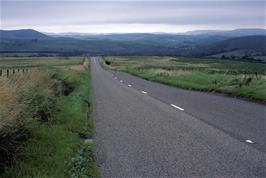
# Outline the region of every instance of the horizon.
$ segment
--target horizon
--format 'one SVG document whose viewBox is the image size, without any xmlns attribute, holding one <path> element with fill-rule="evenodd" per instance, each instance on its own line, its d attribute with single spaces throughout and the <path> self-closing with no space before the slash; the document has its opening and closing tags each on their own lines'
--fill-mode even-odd
<svg viewBox="0 0 266 178">
<path fill-rule="evenodd" d="M 126 0 L 114 1 L 97 1 L 85 0 L 76 2 L 74 1 L 53 1 L 49 0 L 32 2 L 27 0 L 13 1 L 2 0 L 1 5 L 2 10 L 1 17 L 1 29 L 5 30 L 24 29 L 33 29 L 45 33 L 83 33 L 90 34 L 131 33 L 181 33 L 199 30 L 226 30 L 258 28 L 265 29 L 265 19 L 264 12 L 265 2 L 260 0 L 251 2 L 245 0 L 229 1 L 206 0 L 188 1 L 179 0 L 165 1 L 130 1 Z"/>
<path fill-rule="evenodd" d="M 228 32 L 238 30 L 265 30 L 266 32 L 266 28 L 238 28 L 234 29 L 222 30 L 216 29 L 218 30 L 208 29 L 205 30 L 199 29 L 189 31 L 179 32 L 174 33 L 168 32 L 120 32 L 102 33 L 86 33 L 73 31 L 65 32 L 51 32 L 39 31 L 35 29 L 29 28 L 25 29 L 0 29 L 0 30 L 7 31 L 12 31 L 27 30 L 31 30 L 48 35 L 76 35 L 74 34 L 81 35 L 101 35 L 122 34 L 178 34 L 187 34 L 195 32 L 211 32 L 209 33 L 216 32 Z"/>
</svg>

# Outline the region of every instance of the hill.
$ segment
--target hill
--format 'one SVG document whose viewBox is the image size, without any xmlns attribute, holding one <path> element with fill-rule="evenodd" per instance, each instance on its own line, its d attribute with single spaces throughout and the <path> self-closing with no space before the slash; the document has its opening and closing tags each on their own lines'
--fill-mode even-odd
<svg viewBox="0 0 266 178">
<path fill-rule="evenodd" d="M 20 30 L 0 30 L 0 35 L 1 39 L 47 39 L 51 38 L 51 37 L 37 31 L 30 29 L 22 29 Z"/>
<path fill-rule="evenodd" d="M 266 30 L 264 29 L 236 29 L 234 30 L 226 30 L 228 31 L 222 30 L 200 30 L 192 31 L 184 33 L 184 34 L 191 35 L 206 35 L 211 36 L 216 35 L 220 36 L 235 37 L 249 36 L 262 35 L 266 35 Z"/>
<path fill-rule="evenodd" d="M 125 43 L 132 42 L 140 44 L 145 43 L 153 44 L 157 44 L 167 46 L 177 47 L 181 49 L 193 48 L 194 47 L 198 45 L 208 44 L 211 43 L 221 41 L 227 39 L 229 38 L 227 37 L 221 36 L 217 36 L 195 35 L 190 35 L 172 34 L 146 33 L 137 33 L 115 34 L 94 34 L 72 33 L 64 33 L 62 34 L 52 34 L 52 36 L 57 37 L 73 38 L 76 39 L 92 41 L 105 41 L 120 42 Z"/>
<path fill-rule="evenodd" d="M 204 36 L 194 36 L 170 34 L 122 34 L 88 35 L 73 33 L 61 35 L 55 35 L 49 36 L 33 30 L 19 30 L 15 31 L 1 31 L 2 37 L 0 40 L 0 53 L 29 53 L 33 52 L 44 53 L 77 54 L 77 55 L 85 53 L 91 55 L 181 55 L 183 50 L 192 49 L 200 45 L 209 44 L 227 39 L 227 38 L 219 36 L 208 37 Z"/>
<path fill-rule="evenodd" d="M 226 57 L 226 53 L 230 54 L 232 56 L 239 57 L 243 57 L 243 56 L 247 57 L 260 56 L 265 56 L 266 54 L 266 36 L 243 36 L 245 37 L 241 37 L 231 38 L 227 40 L 222 41 L 215 44 L 202 46 L 193 50 L 191 53 L 192 55 L 201 56 L 206 56 L 222 54 Z"/>
<path fill-rule="evenodd" d="M 204 57 L 208 56 L 213 57 L 229 59 L 264 59 L 266 55 L 266 44 L 265 46 L 266 36 L 264 35 L 232 37 L 217 35 L 208 35 L 204 34 L 200 35 L 161 34 L 111 34 L 93 35 L 72 33 L 72 34 L 57 35 L 49 36 L 33 30 L 23 30 L 7 31 L 1 30 L 0 47 L 0 53 L 3 55 L 7 54 L 28 53 L 36 53 L 40 55 L 48 54 L 67 55 L 112 55 L 116 56 L 123 55 L 138 55 L 149 56 L 153 55 L 164 56 L 181 56 Z"/>
</svg>

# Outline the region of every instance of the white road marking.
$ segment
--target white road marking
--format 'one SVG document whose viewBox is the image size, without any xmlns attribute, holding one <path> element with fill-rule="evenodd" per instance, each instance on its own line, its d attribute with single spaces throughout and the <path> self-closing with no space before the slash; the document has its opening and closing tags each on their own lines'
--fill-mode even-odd
<svg viewBox="0 0 266 178">
<path fill-rule="evenodd" d="M 144 91 L 140 91 L 144 94 L 146 94 L 148 93 Z"/>
<path fill-rule="evenodd" d="M 248 139 L 244 141 L 247 143 L 253 144 L 256 143 L 251 140 Z"/>
<path fill-rule="evenodd" d="M 171 104 L 171 106 L 178 109 L 182 111 L 184 111 L 184 109 L 173 104 Z"/>
<path fill-rule="evenodd" d="M 120 80 L 121 84 L 123 81 L 124 80 Z"/>
<path fill-rule="evenodd" d="M 128 87 L 131 87 L 133 85 L 128 84 Z"/>
</svg>

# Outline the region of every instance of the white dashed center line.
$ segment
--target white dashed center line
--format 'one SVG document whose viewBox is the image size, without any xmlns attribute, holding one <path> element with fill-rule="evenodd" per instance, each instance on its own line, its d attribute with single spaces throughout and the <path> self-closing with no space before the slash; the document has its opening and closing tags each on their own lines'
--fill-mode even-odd
<svg viewBox="0 0 266 178">
<path fill-rule="evenodd" d="M 256 142 L 252 142 L 254 141 L 247 139 L 249 140 L 245 140 L 245 142 L 250 144 L 254 144 Z"/>
<path fill-rule="evenodd" d="M 171 106 L 182 111 L 184 111 L 184 109 L 173 104 L 171 104 Z"/>
<path fill-rule="evenodd" d="M 128 87 L 131 87 L 133 85 L 128 84 Z"/>
<path fill-rule="evenodd" d="M 140 91 L 144 94 L 146 94 L 148 93 L 144 91 Z"/>
<path fill-rule="evenodd" d="M 124 80 L 120 80 L 121 84 L 123 81 Z"/>
</svg>

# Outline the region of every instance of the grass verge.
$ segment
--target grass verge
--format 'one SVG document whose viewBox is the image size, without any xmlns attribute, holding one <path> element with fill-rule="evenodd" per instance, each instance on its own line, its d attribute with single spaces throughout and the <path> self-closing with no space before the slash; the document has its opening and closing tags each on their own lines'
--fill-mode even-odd
<svg viewBox="0 0 266 178">
<path fill-rule="evenodd" d="M 63 87 L 72 88 L 72 89 L 62 90 L 63 95 L 50 97 L 49 95 L 40 95 L 44 97 L 33 97 L 31 104 L 27 103 L 26 105 L 30 110 L 34 105 L 40 107 L 43 109 L 31 110 L 31 114 L 36 110 L 39 116 L 43 114 L 42 110 L 47 111 L 46 115 L 50 113 L 52 119 L 46 120 L 38 118 L 39 119 L 31 119 L 26 128 L 24 128 L 28 131 L 27 137 L 19 146 L 16 150 L 15 156 L 10 165 L 0 177 L 10 178 L 21 177 L 19 178 L 38 177 L 44 178 L 53 177 L 59 178 L 68 177 L 99 177 L 97 166 L 93 156 L 93 143 L 89 142 L 84 142 L 83 138 L 91 138 L 93 133 L 93 121 L 91 111 L 92 111 L 91 98 L 90 73 L 89 69 L 78 71 L 69 71 L 57 69 L 51 69 L 48 71 L 50 76 L 63 84 Z M 55 102 L 50 100 L 55 97 L 57 97 Z"/>
<path fill-rule="evenodd" d="M 186 89 L 204 91 L 226 93 L 235 96 L 239 96 L 259 101 L 266 102 L 266 64 L 260 64 L 236 61 L 229 61 L 210 59 L 172 58 L 174 57 L 105 57 L 100 61 L 104 67 L 113 70 L 125 72 L 149 80 Z"/>
</svg>

